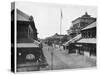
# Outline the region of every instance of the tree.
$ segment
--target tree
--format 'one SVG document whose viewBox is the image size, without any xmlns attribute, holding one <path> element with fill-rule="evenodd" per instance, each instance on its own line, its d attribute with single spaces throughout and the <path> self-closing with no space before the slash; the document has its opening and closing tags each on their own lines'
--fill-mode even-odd
<svg viewBox="0 0 100 75">
<path fill-rule="evenodd" d="M 62 43 L 66 42 L 71 38 L 67 35 L 65 35 L 61 40 Z"/>
</svg>

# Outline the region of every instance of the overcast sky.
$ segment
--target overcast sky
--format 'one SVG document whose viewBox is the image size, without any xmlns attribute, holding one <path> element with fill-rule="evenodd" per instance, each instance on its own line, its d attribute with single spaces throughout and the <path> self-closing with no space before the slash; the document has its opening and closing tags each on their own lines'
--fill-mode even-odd
<svg viewBox="0 0 100 75">
<path fill-rule="evenodd" d="M 60 28 L 61 12 L 62 9 L 62 16 L 63 14 L 61 29 L 61 34 L 67 34 L 67 31 L 72 24 L 71 25 L 72 20 L 76 19 L 76 18 L 81 16 L 85 14 L 85 12 L 89 12 L 87 13 L 93 17 L 97 17 L 97 7 L 91 6 L 84 6 L 72 5 L 68 5 L 52 4 L 41 3 L 25 2 L 17 2 L 16 4 L 16 8 L 20 9 L 20 10 L 29 15 L 32 15 L 34 17 L 35 25 L 39 34 L 38 35 L 39 38 L 43 38 L 48 37 L 55 34 L 56 33 L 60 34 Z"/>
</svg>

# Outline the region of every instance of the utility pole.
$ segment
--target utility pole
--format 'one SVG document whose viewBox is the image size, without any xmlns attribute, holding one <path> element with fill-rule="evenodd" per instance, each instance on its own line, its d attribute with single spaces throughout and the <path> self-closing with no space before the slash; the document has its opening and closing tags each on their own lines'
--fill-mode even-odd
<svg viewBox="0 0 100 75">
<path fill-rule="evenodd" d="M 52 48 L 51 55 L 51 70 L 53 70 L 53 50 Z"/>
</svg>

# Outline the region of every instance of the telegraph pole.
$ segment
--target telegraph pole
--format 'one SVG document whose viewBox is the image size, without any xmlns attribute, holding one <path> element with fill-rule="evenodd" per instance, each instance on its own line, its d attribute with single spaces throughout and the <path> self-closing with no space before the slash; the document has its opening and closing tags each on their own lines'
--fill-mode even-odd
<svg viewBox="0 0 100 75">
<path fill-rule="evenodd" d="M 51 60 L 52 58 L 51 63 L 52 61 L 51 66 L 51 70 L 53 70 L 53 50 L 52 48 L 51 55 Z"/>
</svg>

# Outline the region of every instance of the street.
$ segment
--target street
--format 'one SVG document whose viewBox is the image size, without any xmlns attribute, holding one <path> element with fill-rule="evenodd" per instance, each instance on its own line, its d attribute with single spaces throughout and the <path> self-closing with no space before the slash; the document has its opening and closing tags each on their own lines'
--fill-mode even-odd
<svg viewBox="0 0 100 75">
<path fill-rule="evenodd" d="M 59 49 L 61 48 L 57 48 L 50 46 L 49 46 L 45 44 L 43 44 L 43 53 L 45 57 L 48 64 L 48 69 L 54 70 L 61 69 L 67 69 L 82 68 L 92 67 L 96 66 L 96 59 L 91 58 L 86 56 L 75 54 L 69 54 L 65 52 L 66 51 Z"/>
</svg>

